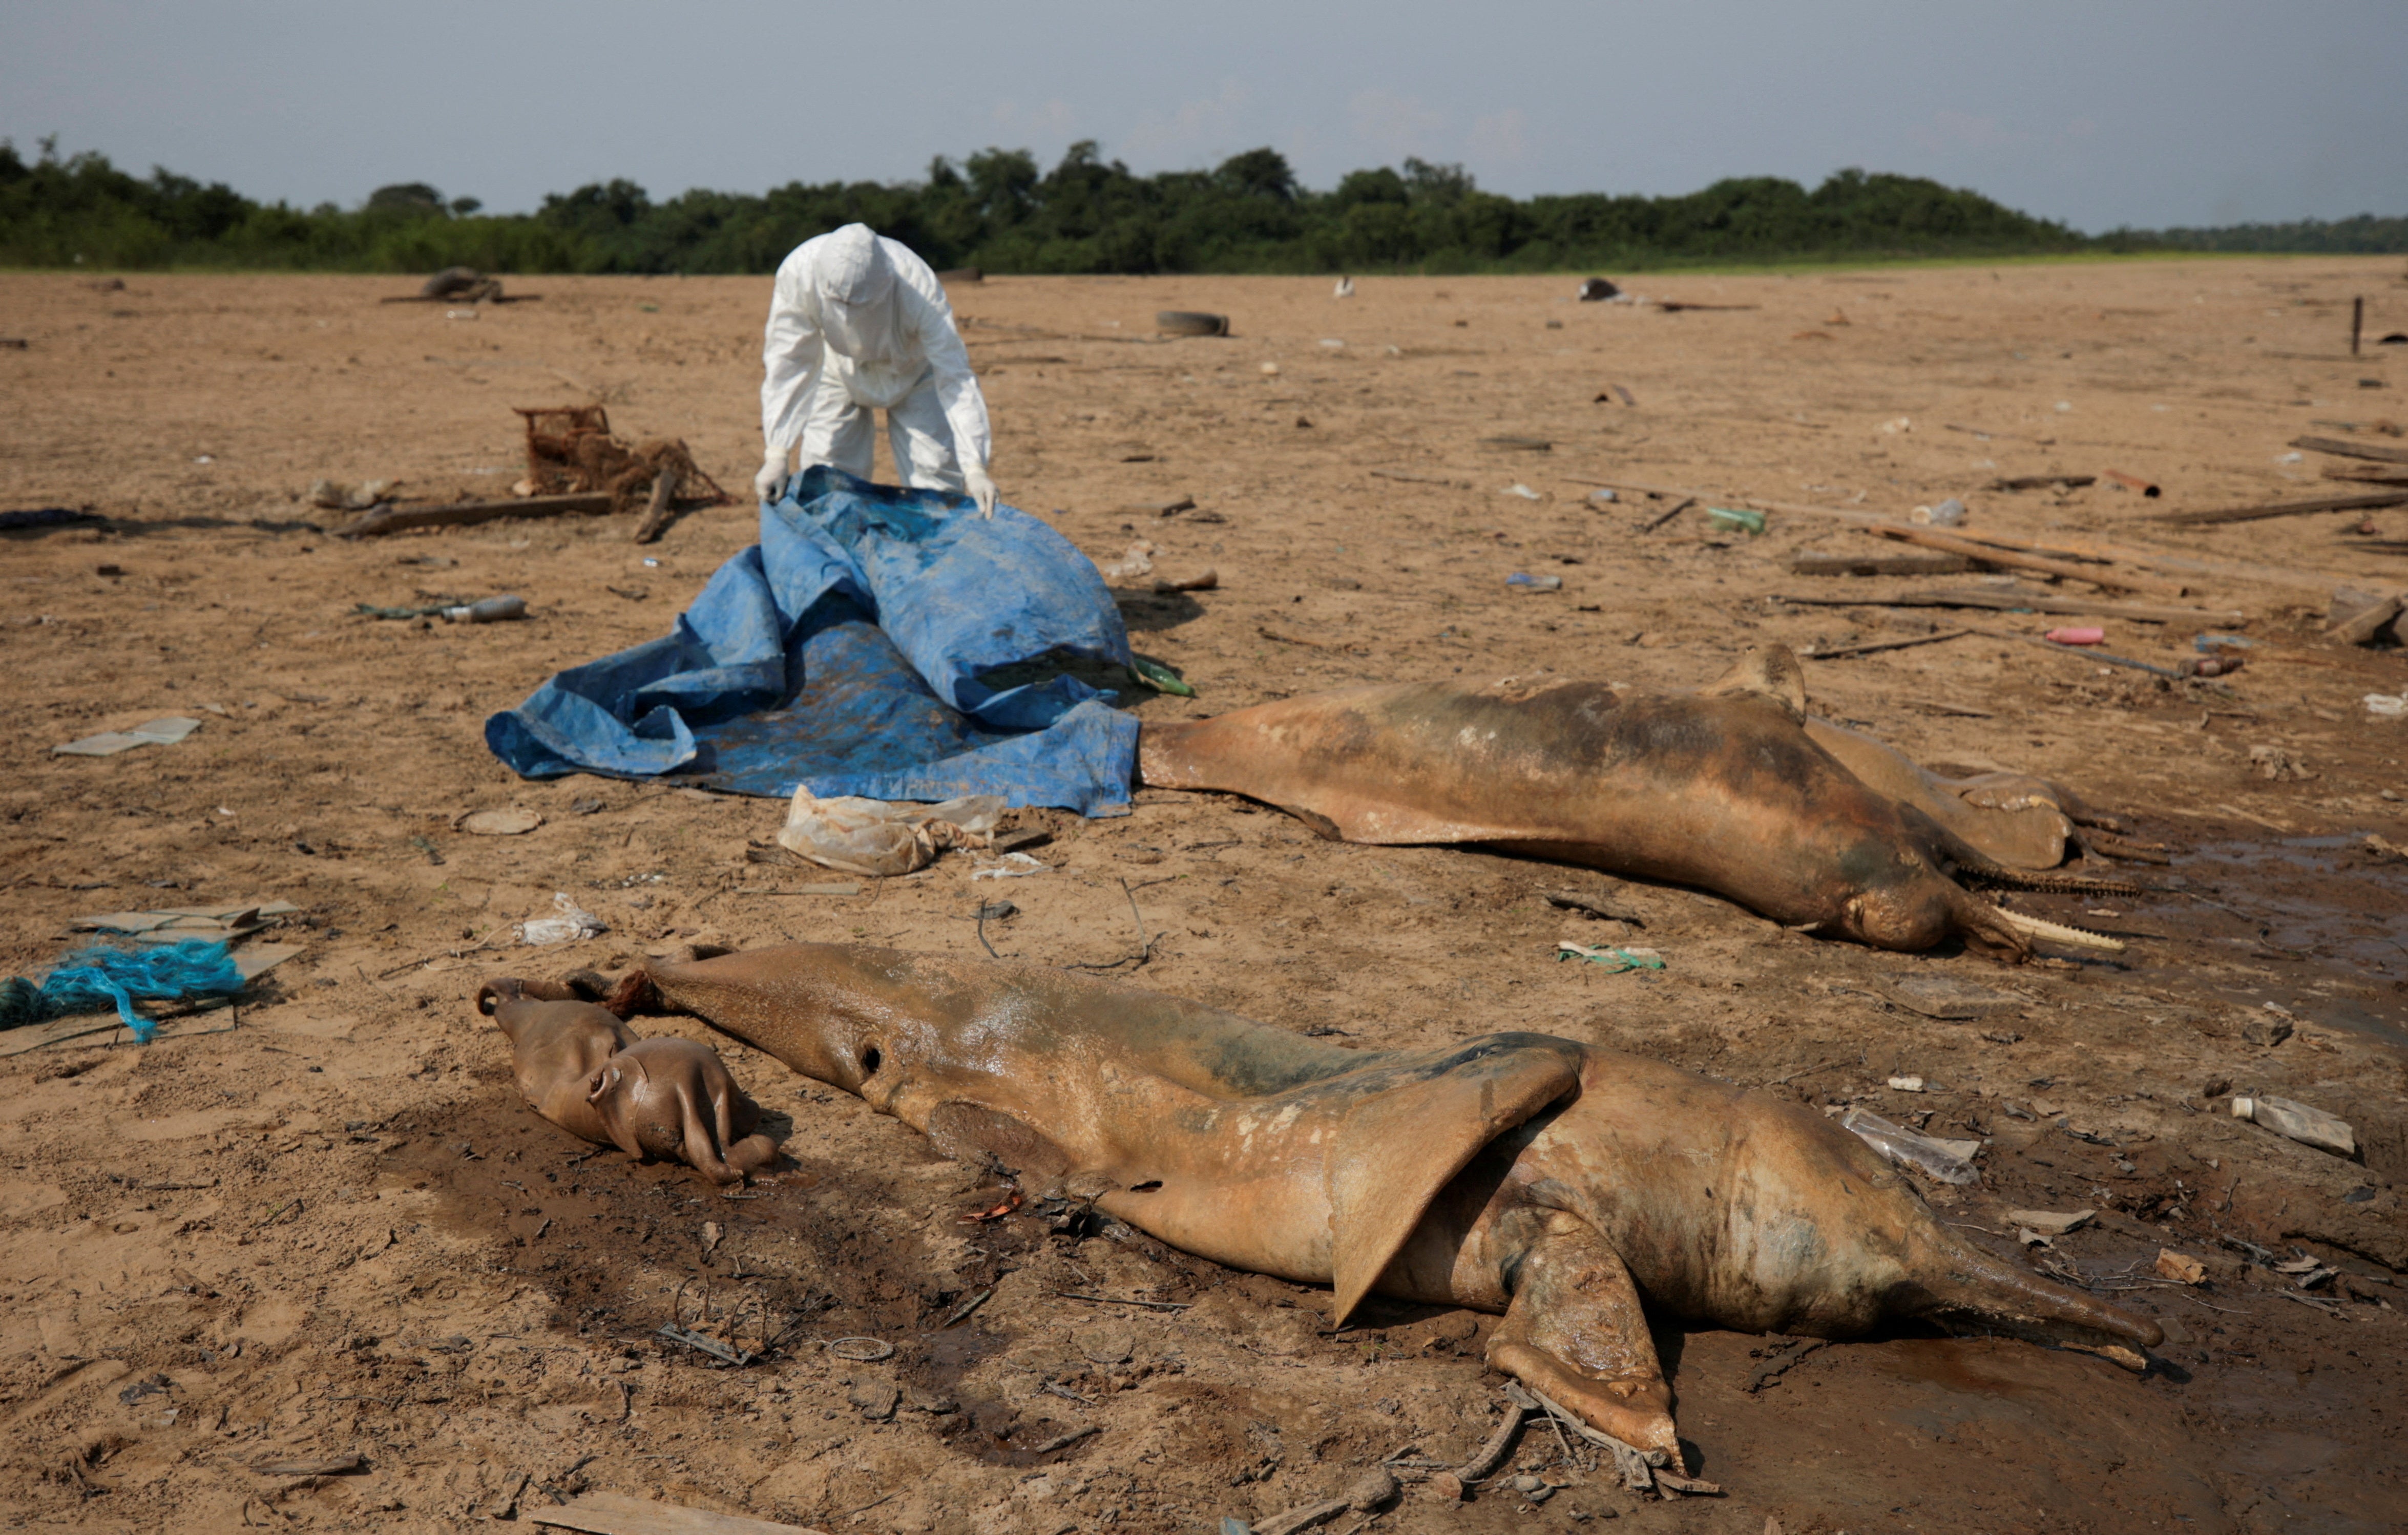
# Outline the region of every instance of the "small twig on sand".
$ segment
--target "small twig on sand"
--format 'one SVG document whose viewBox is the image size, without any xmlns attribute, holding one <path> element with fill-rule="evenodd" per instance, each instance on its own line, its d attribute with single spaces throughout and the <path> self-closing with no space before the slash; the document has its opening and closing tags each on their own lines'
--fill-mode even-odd
<svg viewBox="0 0 2408 1535">
<path fill-rule="evenodd" d="M 1170 1302 L 1118 1298 L 1073 1292 L 1054 1292 L 1056 1297 L 1087 1302 L 1130 1306 L 1161 1311 L 1181 1311 L 1191 1309 L 1192 1303 Z"/>
</svg>

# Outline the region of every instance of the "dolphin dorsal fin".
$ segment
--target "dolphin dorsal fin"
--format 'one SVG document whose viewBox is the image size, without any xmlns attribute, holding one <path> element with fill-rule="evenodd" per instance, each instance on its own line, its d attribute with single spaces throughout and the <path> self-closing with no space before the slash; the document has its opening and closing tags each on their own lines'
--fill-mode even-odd
<svg viewBox="0 0 2408 1535">
<path fill-rule="evenodd" d="M 1577 1044 L 1539 1035 L 1503 1034 L 1476 1039 L 1395 1067 L 1406 1080 L 1363 1098 L 1340 1125 L 1335 1153 L 1328 1161 L 1334 1326 L 1342 1326 L 1406 1241 L 1440 1191 L 1491 1141 L 1578 1088 L 1582 1055 Z"/>
<path fill-rule="evenodd" d="M 1787 646 L 1775 645 L 1749 648 L 1727 673 L 1699 691 L 1706 696 L 1760 695 L 1777 701 L 1795 720 L 1804 722 L 1807 704 L 1802 666 Z"/>
</svg>

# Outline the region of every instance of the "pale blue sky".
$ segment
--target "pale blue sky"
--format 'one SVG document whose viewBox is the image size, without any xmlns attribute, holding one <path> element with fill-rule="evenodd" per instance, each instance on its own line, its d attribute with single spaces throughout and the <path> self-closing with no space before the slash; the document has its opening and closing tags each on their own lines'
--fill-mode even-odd
<svg viewBox="0 0 2408 1535">
<path fill-rule="evenodd" d="M 1264 143 L 1286 152 L 1310 186 L 1408 155 L 1462 164 L 1498 192 L 1688 192 L 1726 176 L 1772 173 L 1812 184 L 1842 165 L 1928 176 L 2086 230 L 2408 212 L 2408 5 L 2400 0 L 2035 0 L 2023 4 L 1725 0 L 1636 4 L 1077 4 L 1065 0 L 841 7 L 712 0 L 679 4 L 303 0 L 8 0 L 0 16 L 0 131 L 28 154 L 43 134 L 145 172 L 155 163 L 264 198 L 354 204 L 379 183 L 416 179 L 513 211 L 586 181 L 626 176 L 662 197 L 695 185 L 754 193 L 792 179 L 914 179 L 934 154 L 1027 146 L 1048 165 L 1071 140 L 1090 137 L 1140 171 L 1199 166 Z"/>
</svg>

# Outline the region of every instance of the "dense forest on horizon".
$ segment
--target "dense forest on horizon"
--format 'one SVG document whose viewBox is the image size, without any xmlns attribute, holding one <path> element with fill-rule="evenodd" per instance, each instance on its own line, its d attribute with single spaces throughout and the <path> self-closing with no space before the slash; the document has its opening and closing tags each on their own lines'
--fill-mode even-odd
<svg viewBox="0 0 2408 1535">
<path fill-rule="evenodd" d="M 1514 199 L 1482 191 L 1461 167 L 1419 162 L 1352 172 L 1326 193 L 1302 188 L 1284 157 L 1267 147 L 1234 156 L 1214 169 L 1137 175 L 1082 141 L 1048 171 L 1027 151 L 990 149 L 955 161 L 939 156 L 918 182 L 790 183 L 757 195 L 695 190 L 661 202 L 624 179 L 549 195 L 534 213 L 495 215 L 422 182 L 382 186 L 353 208 L 268 204 L 160 168 L 140 179 L 89 152 L 62 157 L 46 138 L 32 161 L 0 139 L 0 266 L 124 269 L 169 267 L 417 272 L 461 265 L 498 273 L 765 273 L 801 239 L 856 220 L 903 241 L 938 267 L 977 266 L 997 273 L 1330 273 L 1611 270 L 1729 262 L 2193 251 L 2399 252 L 2408 250 L 2408 217 L 2086 235 L 1929 179 L 1844 169 L 1811 191 L 1779 178 L 1735 178 L 1679 197 L 1579 194 Z"/>
</svg>

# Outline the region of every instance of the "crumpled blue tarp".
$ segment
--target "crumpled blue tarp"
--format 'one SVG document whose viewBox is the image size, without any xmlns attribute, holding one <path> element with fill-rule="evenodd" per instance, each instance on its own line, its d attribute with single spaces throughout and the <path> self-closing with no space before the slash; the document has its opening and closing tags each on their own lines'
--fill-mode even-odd
<svg viewBox="0 0 2408 1535">
<path fill-rule="evenodd" d="M 799 476 L 785 499 L 761 507 L 761 541 L 724 564 L 669 636 L 556 674 L 518 707 L 488 719 L 485 739 L 502 762 L 527 778 L 583 772 L 632 779 L 676 773 L 683 783 L 781 797 L 805 782 L 815 795 L 922 801 L 993 793 L 1014 806 L 1061 807 L 1092 815 L 1125 813 L 1135 763 L 1138 720 L 1110 705 L 1112 696 L 1068 675 L 1001 688 L 981 680 L 997 668 L 1065 656 L 1129 665 L 1125 626 L 1096 567 L 1057 533 L 1027 513 L 999 504 L 992 521 L 977 518 L 961 495 L 875 485 L 821 465 Z"/>
</svg>

